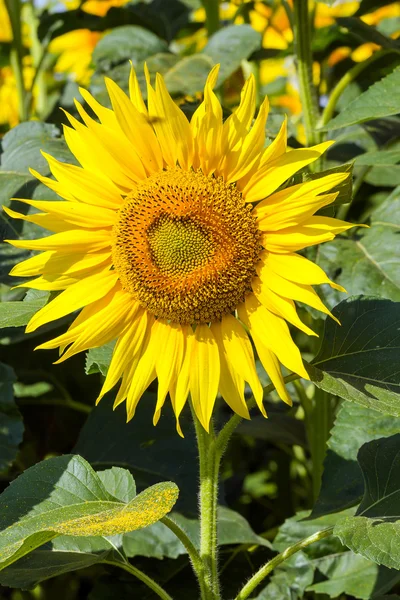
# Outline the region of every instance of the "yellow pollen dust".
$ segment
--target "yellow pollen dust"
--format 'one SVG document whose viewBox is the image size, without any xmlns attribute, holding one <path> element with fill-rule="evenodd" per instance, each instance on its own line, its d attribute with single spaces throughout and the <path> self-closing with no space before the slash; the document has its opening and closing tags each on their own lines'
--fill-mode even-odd
<svg viewBox="0 0 400 600">
<path fill-rule="evenodd" d="M 142 182 L 126 199 L 119 212 L 117 221 L 113 229 L 113 263 L 124 289 L 130 293 L 155 316 L 183 324 L 208 323 L 219 319 L 225 314 L 232 312 L 251 290 L 251 280 L 256 274 L 256 265 L 259 260 L 261 249 L 260 235 L 251 206 L 246 205 L 239 190 L 233 184 L 227 185 L 221 177 L 206 176 L 200 171 L 186 171 L 176 166 L 157 173 Z"/>
</svg>

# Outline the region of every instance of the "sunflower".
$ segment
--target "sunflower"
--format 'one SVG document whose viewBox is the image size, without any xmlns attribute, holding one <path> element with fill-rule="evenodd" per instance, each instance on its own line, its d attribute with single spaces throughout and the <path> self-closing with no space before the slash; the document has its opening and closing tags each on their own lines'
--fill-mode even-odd
<svg viewBox="0 0 400 600">
<path fill-rule="evenodd" d="M 244 393 L 247 381 L 264 416 L 263 391 L 256 369 L 253 347 L 282 400 L 291 404 L 282 376 L 280 364 L 304 378 L 308 378 L 300 353 L 290 334 L 288 322 L 310 336 L 315 333 L 297 317 L 294 299 L 330 315 L 311 285 L 326 283 L 342 291 L 318 266 L 296 252 L 331 239 L 353 226 L 333 218 L 312 215 L 319 209 L 333 202 L 338 194 L 329 191 L 344 180 L 347 174 L 332 174 L 301 184 L 287 186 L 294 174 L 320 157 L 332 143 L 326 142 L 307 149 L 287 150 L 286 121 L 272 144 L 264 148 L 268 102 L 265 98 L 255 120 L 255 81 L 251 76 L 244 85 L 238 109 L 223 123 L 222 108 L 213 90 L 218 76 L 218 66 L 211 70 L 204 89 L 204 100 L 189 121 L 170 96 L 160 75 L 153 88 L 147 71 L 148 108 L 143 101 L 135 71 L 130 74 L 130 98 L 111 79 L 105 79 L 113 109 L 103 107 L 83 88 L 80 93 L 99 120 L 92 119 L 79 102 L 75 102 L 83 123 L 68 114 L 71 127 L 65 127 L 65 140 L 81 166 L 67 165 L 44 153 L 55 180 L 33 172 L 34 176 L 67 201 L 20 200 L 41 212 L 27 215 L 5 209 L 10 216 L 36 223 L 55 233 L 39 240 L 9 240 L 16 247 L 42 251 L 13 268 L 12 275 L 36 277 L 23 285 L 29 288 L 61 292 L 29 320 L 28 333 L 50 322 L 80 310 L 67 332 L 39 346 L 44 349 L 61 348 L 60 362 L 77 353 L 116 340 L 110 366 L 100 393 L 99 400 L 121 380 L 114 406 L 126 402 L 128 420 L 132 418 L 141 395 L 157 377 L 158 392 L 154 418 L 156 424 L 169 393 L 180 435 L 179 416 L 190 394 L 197 417 L 207 431 L 218 392 L 236 414 L 249 418 Z"/>
</svg>

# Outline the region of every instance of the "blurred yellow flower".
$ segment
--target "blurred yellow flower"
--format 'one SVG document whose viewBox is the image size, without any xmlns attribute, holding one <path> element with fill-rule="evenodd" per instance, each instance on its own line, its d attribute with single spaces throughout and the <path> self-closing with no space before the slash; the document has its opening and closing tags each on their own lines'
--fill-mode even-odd
<svg viewBox="0 0 400 600">
<path fill-rule="evenodd" d="M 5 4 L 4 0 L 0 0 L 0 42 L 8 42 L 12 40 L 12 34 L 11 25 L 8 14 Z"/>
<path fill-rule="evenodd" d="M 74 80 L 83 85 L 87 85 L 90 79 L 92 73 L 91 64 L 93 50 L 99 40 L 103 34 L 85 29 L 80 29 L 69 32 L 58 37 L 53 40 L 50 45 L 50 53 L 59 54 L 55 67 L 55 73 L 62 73 L 71 74 Z"/>
<path fill-rule="evenodd" d="M 0 126 L 8 126 L 10 129 L 19 123 L 18 96 L 16 82 L 12 69 L 9 65 L 4 67 L 0 68 Z M 23 70 L 24 84 L 26 89 L 30 89 L 34 75 L 34 69 L 31 63 L 31 59 L 28 55 L 24 60 Z"/>
<path fill-rule="evenodd" d="M 84 12 L 95 15 L 100 16 L 100 17 L 105 15 L 111 7 L 119 7 L 124 5 L 130 0 L 87 0 L 81 5 L 81 0 L 63 0 L 66 7 L 71 10 L 80 7 Z"/>
</svg>

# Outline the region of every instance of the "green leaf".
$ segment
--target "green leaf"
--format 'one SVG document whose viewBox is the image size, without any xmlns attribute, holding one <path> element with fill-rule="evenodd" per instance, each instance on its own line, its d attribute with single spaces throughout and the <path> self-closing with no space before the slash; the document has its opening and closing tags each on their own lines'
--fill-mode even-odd
<svg viewBox="0 0 400 600">
<path fill-rule="evenodd" d="M 123 547 L 127 557 L 141 556 L 160 558 L 176 558 L 180 555 L 186 554 L 186 550 L 181 543 L 163 523 L 156 523 L 144 529 L 128 533 L 123 536 Z M 238 513 L 226 507 L 218 507 L 218 542 L 221 546 L 225 545 L 244 544 L 270 547 L 271 543 L 254 532 L 245 518 Z M 198 519 L 190 519 L 178 513 L 171 513 L 171 518 L 182 527 L 196 547 L 200 549 L 200 527 Z"/>
<path fill-rule="evenodd" d="M 308 593 L 312 591 L 318 594 L 326 594 L 335 599 L 343 594 L 347 594 L 363 600 L 368 600 L 391 589 L 400 579 L 400 574 L 390 569 L 384 567 L 380 567 L 373 562 L 351 552 L 345 552 L 338 555 L 330 556 L 320 559 L 316 564 L 317 567 L 328 579 L 310 586 L 307 589 Z"/>
<path fill-rule="evenodd" d="M 400 98 L 398 92 L 400 81 L 400 68 L 396 68 L 393 72 L 371 86 L 356 99 L 351 102 L 341 113 L 328 122 L 328 124 L 321 130 L 326 131 L 338 129 L 351 125 L 382 117 L 398 114 L 400 111 Z"/>
<path fill-rule="evenodd" d="M 103 346 L 97 348 L 93 348 L 88 351 L 86 357 L 86 364 L 85 369 L 87 375 L 101 372 L 100 373 L 104 376 L 106 375 L 111 361 L 113 350 L 116 342 L 111 342 Z"/>
<path fill-rule="evenodd" d="M 12 368 L 6 365 L 0 363 L 0 471 L 6 470 L 12 463 L 15 459 L 18 451 L 19 444 L 21 443 L 24 429 L 21 415 L 14 401 L 13 389 L 13 385 L 16 379 L 15 374 Z"/>
<path fill-rule="evenodd" d="M 205 83 L 214 63 L 210 57 L 200 54 L 185 57 L 177 63 L 165 73 L 164 77 L 167 88 L 172 95 L 193 95 L 203 90 Z"/>
<path fill-rule="evenodd" d="M 178 511 L 184 508 L 190 512 L 197 513 L 197 458 L 195 438 L 191 418 L 186 419 L 185 412 L 181 419 L 181 425 L 185 436 L 183 440 L 176 432 L 176 422 L 171 409 L 166 406 L 156 427 L 153 426 L 153 415 L 157 396 L 147 391 L 140 400 L 134 419 L 127 423 L 125 406 L 120 406 L 114 411 L 111 397 L 107 395 L 91 413 L 80 433 L 74 452 L 84 457 L 97 469 L 112 465 L 117 466 L 128 467 L 133 473 L 138 489 L 142 489 L 161 480 L 175 481 L 181 491 L 177 507 Z"/>
<path fill-rule="evenodd" d="M 125 25 L 127 26 L 116 27 L 99 41 L 94 50 L 92 57 L 95 64 L 105 73 L 114 65 L 124 61 L 132 60 L 134 64 L 144 60 L 148 57 L 160 52 L 164 52 L 168 51 L 168 46 L 166 42 L 150 31 L 141 27 L 132 25 Z"/>
<path fill-rule="evenodd" d="M 349 294 L 354 295 L 360 294 L 381 296 L 394 300 L 400 301 L 400 255 L 392 250 L 397 247 L 400 227 L 400 187 L 395 189 L 392 193 L 371 216 L 371 225 L 370 229 L 357 230 L 353 236 L 344 238 L 339 237 L 333 242 L 328 242 L 319 246 L 316 262 L 326 271 L 328 275 L 345 288 Z M 331 307 L 341 300 L 342 294 L 330 289 L 325 291 L 324 295 Z"/>
<path fill-rule="evenodd" d="M 257 32 L 249 24 L 242 24 L 240 25 L 230 25 L 223 28 L 211 36 L 206 46 L 203 48 L 202 53 L 211 58 L 214 64 L 218 63 L 221 65 L 219 74 L 218 85 L 222 83 L 240 67 L 243 60 L 246 59 L 261 46 L 261 34 Z"/>
<path fill-rule="evenodd" d="M 389 166 L 397 164 L 400 160 L 400 150 L 383 150 L 377 151 L 367 152 L 356 157 L 355 160 L 355 166 L 374 166 L 378 165 Z"/>
<path fill-rule="evenodd" d="M 108 492 L 99 477 L 81 456 L 66 455 L 41 462 L 28 469 L 14 481 L 10 485 L 0 497 L 0 569 L 4 568 L 38 547 L 60 535 L 85 536 L 109 536 L 144 527 L 157 521 L 170 511 L 177 499 L 178 491 L 176 486 L 169 482 L 158 484 L 147 489 L 127 503 L 121 502 Z"/>
<path fill-rule="evenodd" d="M 301 600 L 304 596 L 304 592 L 313 580 L 315 567 L 312 562 L 304 553 L 300 551 L 286 561 L 274 571 L 270 581 L 261 593 L 254 598 L 254 600 Z"/>
<path fill-rule="evenodd" d="M 400 418 L 385 415 L 379 412 L 345 400 L 339 410 L 328 443 L 328 452 L 325 460 L 320 495 L 313 509 L 311 517 L 315 517 L 332 512 L 336 512 L 359 503 L 363 495 L 364 485 L 362 473 L 357 461 L 357 453 L 363 444 L 382 437 L 389 437 L 400 430 Z M 353 427 L 356 422 L 358 427 Z"/>
<path fill-rule="evenodd" d="M 303 181 L 308 181 L 317 179 L 331 174 L 344 173 L 349 173 L 349 177 L 343 182 L 336 187 L 332 188 L 331 192 L 338 192 L 338 195 L 334 202 L 328 206 L 330 207 L 350 203 L 352 199 L 352 181 L 353 163 L 348 163 L 321 172 L 308 174 L 309 173 L 303 174 Z"/>
<path fill-rule="evenodd" d="M 97 474 L 106 490 L 121 502 L 129 503 L 136 495 L 136 486 L 132 475 L 125 469 L 117 467 L 113 467 L 102 471 L 98 471 Z"/>
<path fill-rule="evenodd" d="M 0 328 L 13 327 L 17 327 L 26 325 L 34 314 L 44 306 L 48 300 L 49 294 L 45 293 L 41 299 L 32 300 L 9 302 L 4 302 L 0 303 Z"/>
<path fill-rule="evenodd" d="M 365 181 L 370 184 L 379 187 L 385 186 L 390 187 L 394 187 L 400 185 L 400 166 L 396 165 L 391 166 L 376 166 L 369 170 L 365 177 Z"/>
<path fill-rule="evenodd" d="M 399 304 L 383 299 L 361 298 L 350 298 L 340 303 L 333 311 L 334 316 L 340 321 L 341 325 L 330 319 L 326 319 L 324 334 L 321 347 L 317 356 L 308 368 L 311 379 L 319 387 L 332 394 L 393 416 L 400 416 L 400 386 L 398 376 L 398 367 L 399 345 L 398 328 L 400 320 Z"/>
<path fill-rule="evenodd" d="M 358 455 L 358 460 L 364 476 L 365 486 L 364 496 L 355 516 L 345 518 L 337 523 L 334 532 L 345 545 L 355 552 L 377 563 L 400 570 L 400 524 L 399 517 L 400 481 L 400 433 L 390 437 L 372 441 L 362 447 Z"/>
</svg>

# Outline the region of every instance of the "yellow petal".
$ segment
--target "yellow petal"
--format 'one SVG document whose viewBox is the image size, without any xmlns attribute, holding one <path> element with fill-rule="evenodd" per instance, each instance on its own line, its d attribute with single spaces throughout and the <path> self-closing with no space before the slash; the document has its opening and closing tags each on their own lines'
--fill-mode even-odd
<svg viewBox="0 0 400 600">
<path fill-rule="evenodd" d="M 71 230 L 55 234 L 44 238 L 32 240 L 4 240 L 16 247 L 37 250 L 55 250 L 59 252 L 73 253 L 75 252 L 79 253 L 83 251 L 88 252 L 95 252 L 111 246 L 111 238 L 109 230 L 103 230 L 87 231 L 83 230 Z"/>
<path fill-rule="evenodd" d="M 328 284 L 335 289 L 343 292 L 347 291 L 343 287 L 331 281 L 325 273 L 322 268 L 317 265 L 306 258 L 297 254 L 276 254 L 270 253 L 267 260 L 271 269 L 282 277 L 291 281 L 303 284 L 313 285 L 320 284 Z"/>
<path fill-rule="evenodd" d="M 106 77 L 105 80 L 107 88 L 118 123 L 122 131 L 127 137 L 133 145 L 148 173 L 150 174 L 163 168 L 163 158 L 159 143 L 153 129 L 142 113 L 138 111 L 134 104 L 130 100 L 117 84 L 110 79 Z"/>
<path fill-rule="evenodd" d="M 195 335 L 193 341 L 192 364 L 190 374 L 190 390 L 194 409 L 197 416 L 206 431 L 209 432 L 209 424 L 218 391 L 220 375 L 220 366 L 218 346 L 210 329 L 207 324 L 201 324 L 196 327 Z"/>
<path fill-rule="evenodd" d="M 122 197 L 117 187 L 110 181 L 103 177 L 98 176 L 87 170 L 70 164 L 62 163 L 43 151 L 42 153 L 49 164 L 50 170 L 61 186 L 73 192 L 73 196 L 80 202 L 98 207 L 118 209 L 122 202 Z M 39 179 L 50 188 L 49 181 L 44 181 L 40 176 Z"/>
<path fill-rule="evenodd" d="M 207 80 L 204 91 L 204 99 L 193 115 L 190 124 L 193 134 L 195 151 L 194 156 L 194 168 L 201 168 L 205 175 L 210 175 L 217 169 L 221 154 L 222 132 L 222 108 L 218 99 L 213 91 L 218 75 L 220 65 L 216 65 L 211 71 Z"/>
<path fill-rule="evenodd" d="M 41 213 L 29 214 L 25 214 L 19 213 L 3 205 L 3 209 L 11 218 L 23 220 L 29 222 L 34 223 L 47 230 L 59 233 L 66 231 L 71 228 L 71 225 L 66 223 L 59 219 L 53 217 L 53 216 Z"/>
<path fill-rule="evenodd" d="M 107 270 L 87 277 L 62 292 L 53 300 L 36 313 L 29 322 L 26 329 L 27 332 L 35 331 L 38 327 L 67 315 L 99 299 L 104 296 L 117 284 L 118 276 L 115 272 Z"/>
<path fill-rule="evenodd" d="M 259 332 L 265 332 L 262 338 L 266 347 L 270 349 L 278 358 L 281 363 L 289 369 L 304 378 L 309 379 L 307 372 L 304 367 L 300 352 L 298 348 L 292 339 L 286 321 L 274 314 L 262 305 L 253 294 L 249 294 L 246 298 L 245 303 L 245 308 L 246 314 L 244 323 L 248 325 L 252 337 L 259 335 Z M 239 315 L 242 320 L 243 312 Z"/>
<path fill-rule="evenodd" d="M 244 380 L 248 382 L 252 390 L 257 403 L 262 402 L 263 394 L 263 389 L 257 374 L 253 352 L 250 341 L 245 330 L 236 318 L 231 315 L 224 315 L 221 322 L 221 331 L 223 344 L 228 362 L 232 367 Z"/>
<path fill-rule="evenodd" d="M 14 266 L 9 275 L 18 276 L 35 276 L 41 273 L 45 275 L 56 275 L 62 272 L 64 276 L 78 274 L 93 269 L 102 263 L 110 260 L 111 252 L 87 254 L 63 254 L 47 251 L 34 256 Z"/>
<path fill-rule="evenodd" d="M 129 92 L 131 101 L 138 111 L 142 114 L 147 117 L 148 115 L 148 111 L 143 99 L 140 87 L 132 61 L 130 61 L 131 67 L 129 82 Z"/>
<path fill-rule="evenodd" d="M 262 235 L 262 242 L 265 248 L 271 252 L 282 253 L 292 252 L 314 245 L 333 240 L 337 234 L 356 226 L 340 220 L 327 217 L 314 216 L 304 220 L 301 224 L 269 232 Z"/>
<path fill-rule="evenodd" d="M 183 436 L 179 421 L 179 417 L 185 404 L 189 393 L 190 379 L 190 374 L 194 334 L 191 326 L 183 326 L 182 328 L 185 339 L 183 360 L 179 376 L 170 383 L 170 391 L 171 401 L 175 415 L 177 431 L 182 438 Z"/>
<path fill-rule="evenodd" d="M 115 386 L 132 360 L 140 352 L 145 336 L 149 321 L 148 316 L 149 314 L 146 309 L 140 308 L 127 325 L 124 330 L 119 336 L 115 346 L 107 374 L 100 393 L 96 403 L 98 403 L 103 396 Z"/>
<path fill-rule="evenodd" d="M 158 422 L 164 402 L 172 382 L 178 378 L 181 369 L 184 353 L 184 347 L 185 341 L 181 325 L 173 323 L 169 323 L 164 319 L 158 319 L 155 328 L 156 331 L 152 334 L 156 337 L 154 341 L 157 354 L 155 366 L 158 380 L 158 387 L 157 402 L 153 421 L 154 425 Z"/>
<path fill-rule="evenodd" d="M 267 197 L 289 179 L 297 172 L 309 164 L 316 160 L 331 146 L 333 142 L 325 142 L 311 148 L 294 150 L 287 152 L 271 162 L 269 161 L 252 176 L 244 188 L 243 193 L 247 202 L 255 202 Z"/>
<path fill-rule="evenodd" d="M 301 330 L 308 335 L 315 336 L 319 336 L 314 332 L 301 321 L 296 311 L 296 308 L 292 300 L 281 296 L 272 291 L 261 279 L 256 277 L 252 282 L 252 288 L 256 297 L 267 309 L 281 317 Z"/>
<path fill-rule="evenodd" d="M 143 348 L 143 353 L 136 366 L 129 387 L 129 389 L 126 401 L 127 405 L 127 421 L 131 420 L 135 413 L 137 405 L 141 397 L 151 383 L 156 377 L 155 365 L 156 357 L 156 353 L 154 345 L 154 339 L 153 332 L 156 322 L 154 322 L 148 343 Z"/>
<path fill-rule="evenodd" d="M 257 271 L 264 286 L 266 286 L 279 295 L 304 303 L 330 316 L 333 316 L 328 309 L 327 309 L 311 286 L 293 282 L 286 279 L 271 269 L 267 259 L 261 266 L 257 265 Z"/>
<path fill-rule="evenodd" d="M 235 371 L 234 371 L 226 353 L 223 342 L 220 324 L 216 321 L 210 326 L 218 346 L 220 362 L 220 373 L 219 392 L 223 398 L 233 411 L 243 418 L 249 419 L 250 417 L 244 396 L 245 382 L 243 378 Z"/>
<path fill-rule="evenodd" d="M 24 199 L 15 199 L 51 215 L 59 221 L 65 221 L 69 226 L 73 225 L 77 227 L 100 228 L 112 227 L 116 219 L 117 213 L 115 210 L 111 210 L 97 206 L 94 208 L 88 204 L 79 203 L 75 202 L 71 203 L 62 201 L 36 201 Z"/>
</svg>

